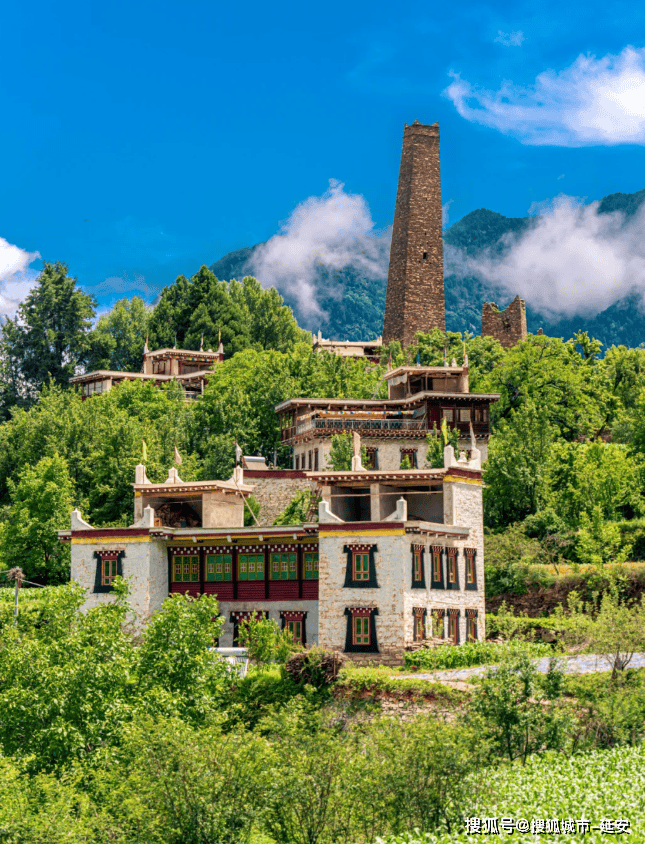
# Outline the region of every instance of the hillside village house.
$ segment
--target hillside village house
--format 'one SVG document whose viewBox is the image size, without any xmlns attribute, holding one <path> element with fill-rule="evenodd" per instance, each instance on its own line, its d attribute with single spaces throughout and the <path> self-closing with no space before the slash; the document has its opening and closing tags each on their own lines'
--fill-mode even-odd
<svg viewBox="0 0 645 844">
<path fill-rule="evenodd" d="M 450 429 L 458 429 L 460 436 L 459 449 L 469 448 L 471 426 L 477 440 L 477 446 L 485 460 L 490 432 L 490 405 L 500 397 L 496 394 L 474 394 L 469 392 L 468 360 L 466 355 L 462 366 L 458 366 L 453 358 L 452 365 L 435 367 L 401 366 L 387 372 L 388 400 L 374 400 L 291 398 L 275 407 L 281 422 L 281 442 L 293 448 L 293 470 L 318 471 L 326 465 L 333 435 L 343 432 L 358 432 L 367 451 L 368 469 L 397 470 L 406 456 L 413 469 L 424 466 L 428 449 L 427 434 L 440 429 L 443 418 Z"/>
<path fill-rule="evenodd" d="M 137 373 L 118 371 L 100 370 L 78 375 L 69 379 L 71 384 L 80 391 L 83 399 L 109 391 L 113 385 L 126 381 L 137 380 L 151 382 L 158 386 L 176 379 L 177 383 L 183 388 L 188 400 L 198 398 L 203 392 L 209 374 L 217 363 L 223 362 L 224 350 L 221 342 L 217 352 L 200 350 L 198 351 L 173 348 L 149 351 L 146 343 L 143 354 L 142 371 Z"/>
<path fill-rule="evenodd" d="M 467 390 L 467 366 L 441 368 L 403 367 L 389 373 L 390 400 L 378 403 L 380 415 L 359 416 L 357 429 L 344 423 L 353 419 L 343 411 L 365 404 L 347 402 L 338 413 L 328 400 L 293 399 L 276 408 L 291 430 L 317 419 L 339 421 L 339 427 L 323 428 L 326 438 L 310 436 L 319 449 L 319 469 L 292 471 L 302 487 L 315 490 L 319 520 L 300 525 L 244 527 L 244 501 L 254 489 L 250 475 L 271 476 L 271 472 L 248 472 L 238 465 L 229 481 L 184 482 L 173 467 L 164 483 L 150 483 L 143 465 L 137 467 L 134 486 L 134 523 L 128 528 L 93 528 L 74 510 L 70 531 L 60 532 L 61 540 L 71 543 L 72 578 L 88 590 L 87 606 L 109 600 L 115 576 L 131 578 L 133 606 L 142 621 L 159 608 L 168 593 L 216 594 L 225 623 L 220 645 L 235 645 L 239 621 L 254 614 L 272 618 L 298 641 L 343 651 L 362 661 L 400 662 L 404 652 L 434 634 L 457 644 L 484 636 L 484 580 L 481 451 L 475 437 L 487 437 L 489 403 L 498 396 L 471 396 Z M 445 447 L 443 468 L 422 468 L 428 419 L 438 419 L 450 409 L 460 430 L 470 429 L 470 455 Z M 327 472 L 322 463 L 329 437 L 338 430 L 351 430 L 355 440 L 351 471 Z M 371 467 L 362 466 L 360 430 L 380 453 Z M 411 440 L 418 453 L 414 469 L 401 469 L 396 462 Z M 297 437 L 318 429 L 312 426 L 306 432 L 288 431 L 300 457 L 310 446 Z M 402 420 L 420 423 L 419 428 L 387 426 Z M 334 416 L 321 415 L 331 406 Z"/>
</svg>

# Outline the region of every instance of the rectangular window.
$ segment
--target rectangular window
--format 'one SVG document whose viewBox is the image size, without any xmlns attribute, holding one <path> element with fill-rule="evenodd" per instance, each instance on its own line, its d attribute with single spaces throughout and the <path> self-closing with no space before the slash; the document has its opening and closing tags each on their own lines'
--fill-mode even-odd
<svg viewBox="0 0 645 844">
<path fill-rule="evenodd" d="M 459 644 L 459 619 L 457 615 L 450 613 L 448 619 L 449 617 L 448 634 L 448 638 L 455 644 Z"/>
<path fill-rule="evenodd" d="M 300 470 L 300 457 L 301 456 L 297 455 L 295 457 L 295 470 L 298 471 Z"/>
<path fill-rule="evenodd" d="M 294 642 L 298 643 L 302 643 L 302 620 L 291 620 L 286 622 L 286 627 L 290 635 Z"/>
<path fill-rule="evenodd" d="M 369 580 L 369 553 L 365 552 L 353 552 L 353 580 L 358 581 Z"/>
<path fill-rule="evenodd" d="M 110 559 L 102 559 L 101 566 L 101 585 L 106 586 L 112 586 L 114 580 L 117 575 L 117 558 L 112 558 Z"/>
<path fill-rule="evenodd" d="M 366 455 L 367 459 L 365 468 L 370 470 L 374 470 L 378 469 L 378 449 L 374 447 L 367 447 L 366 450 Z"/>
<path fill-rule="evenodd" d="M 369 616 L 355 616 L 353 620 L 353 645 L 370 645 L 370 633 L 369 629 L 370 625 L 370 621 Z"/>
<path fill-rule="evenodd" d="M 206 558 L 206 582 L 224 582 L 232 580 L 232 556 L 229 554 L 218 554 L 216 555 L 208 555 Z"/>
<path fill-rule="evenodd" d="M 443 611 L 434 611 L 433 614 L 433 635 L 437 638 L 445 638 L 444 622 L 444 618 Z"/>
<path fill-rule="evenodd" d="M 294 553 L 272 553 L 270 563 L 270 580 L 297 580 L 297 555 Z"/>
<path fill-rule="evenodd" d="M 459 408 L 459 422 L 471 422 L 471 414 L 470 409 L 466 408 Z"/>
<path fill-rule="evenodd" d="M 477 640 L 477 616 L 467 616 L 467 641 L 471 642 Z"/>
<path fill-rule="evenodd" d="M 425 629 L 424 618 L 423 613 L 415 613 L 414 620 L 414 641 L 425 641 Z"/>
<path fill-rule="evenodd" d="M 457 561 L 456 554 L 453 550 L 448 550 L 447 557 L 447 562 L 448 582 L 453 584 L 457 583 Z"/>
<path fill-rule="evenodd" d="M 418 582 L 423 581 L 423 553 L 422 549 L 413 549 L 413 564 L 414 580 Z"/>
<path fill-rule="evenodd" d="M 173 582 L 199 582 L 199 557 L 196 555 L 178 555 L 173 557 Z"/>
<path fill-rule="evenodd" d="M 466 558 L 466 583 L 470 585 L 475 584 L 475 558 L 473 554 L 466 553 L 465 560 Z"/>
<path fill-rule="evenodd" d="M 432 577 L 433 581 L 438 582 L 442 582 L 441 557 L 441 551 L 433 549 L 432 554 L 432 561 L 433 568 Z"/>
<path fill-rule="evenodd" d="M 442 408 L 442 417 L 448 422 L 453 422 L 453 409 L 451 408 Z"/>
<path fill-rule="evenodd" d="M 319 453 L 318 449 L 314 449 L 314 471 L 318 471 L 319 469 Z"/>
<path fill-rule="evenodd" d="M 309 451 L 308 454 L 308 470 L 311 471 L 312 469 L 312 451 Z"/>
<path fill-rule="evenodd" d="M 264 580 L 264 554 L 240 554 L 238 565 L 238 581 L 251 581 Z"/>
<path fill-rule="evenodd" d="M 305 567 L 304 575 L 305 579 L 317 580 L 319 576 L 319 556 L 318 552 L 305 552 L 304 557 L 304 569 Z"/>
</svg>

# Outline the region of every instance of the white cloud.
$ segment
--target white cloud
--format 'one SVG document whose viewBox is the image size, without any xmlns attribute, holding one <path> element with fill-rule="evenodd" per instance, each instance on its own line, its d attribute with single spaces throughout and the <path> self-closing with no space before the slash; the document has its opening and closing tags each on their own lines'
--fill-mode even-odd
<svg viewBox="0 0 645 844">
<path fill-rule="evenodd" d="M 624 296 L 636 291 L 645 302 L 645 209 L 627 220 L 620 213 L 598 214 L 598 202 L 585 206 L 573 197 L 560 196 L 534 220 L 532 226 L 520 235 L 505 235 L 502 256 L 490 250 L 474 258 L 452 248 L 446 248 L 446 273 L 457 272 L 478 276 L 511 295 L 519 294 L 535 309 L 547 316 L 596 315 Z"/>
<path fill-rule="evenodd" d="M 316 287 L 321 269 L 338 270 L 351 268 L 369 278 L 384 278 L 387 274 L 390 238 L 389 233 L 376 232 L 366 199 L 361 195 L 345 193 L 343 184 L 331 179 L 329 189 L 322 197 L 310 197 L 297 206 L 279 232 L 254 252 L 249 269 L 265 287 L 274 286 L 295 297 L 303 316 L 324 316 L 316 297 Z"/>
<path fill-rule="evenodd" d="M 628 45 L 619 55 L 608 55 L 599 59 L 589 55 L 580 55 L 572 65 L 559 72 L 548 70 L 538 75 L 532 87 L 523 88 L 505 80 L 498 91 L 484 90 L 461 79 L 458 73 L 451 73 L 453 81 L 444 92 L 465 119 L 485 125 L 516 137 L 523 143 L 533 145 L 550 145 L 574 147 L 594 145 L 645 144 L 645 48 L 637 49 Z"/>
<path fill-rule="evenodd" d="M 505 46 L 521 46 L 525 39 L 525 37 L 522 31 L 514 31 L 507 33 L 498 30 L 498 34 L 494 41 L 495 43 L 499 43 Z"/>
<path fill-rule="evenodd" d="M 0 238 L 0 319 L 14 316 L 20 302 L 24 300 L 35 283 L 39 272 L 30 268 L 30 264 L 40 257 L 39 252 L 30 253 Z"/>
</svg>

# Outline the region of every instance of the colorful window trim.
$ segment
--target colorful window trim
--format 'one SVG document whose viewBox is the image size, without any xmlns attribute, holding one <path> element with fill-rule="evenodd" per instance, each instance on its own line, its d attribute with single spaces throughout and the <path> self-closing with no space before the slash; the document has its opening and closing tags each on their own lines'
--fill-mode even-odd
<svg viewBox="0 0 645 844">
<path fill-rule="evenodd" d="M 355 588 L 378 588 L 375 565 L 375 553 L 377 550 L 377 545 L 346 545 L 343 549 L 347 556 L 347 564 L 345 581 L 344 586 Z"/>
<path fill-rule="evenodd" d="M 448 610 L 448 639 L 452 641 L 455 644 L 459 644 L 459 611 Z"/>
<path fill-rule="evenodd" d="M 466 609 L 466 628 L 467 626 L 466 635 L 466 640 L 470 642 L 478 640 L 478 615 L 477 610 L 470 610 Z"/>
<path fill-rule="evenodd" d="M 200 579 L 199 572 L 199 555 L 174 555 L 172 566 L 172 583 L 198 583 Z"/>
<path fill-rule="evenodd" d="M 274 552 L 270 554 L 270 579 L 274 581 L 279 580 L 297 580 L 297 555 L 295 552 L 281 553 Z"/>
<path fill-rule="evenodd" d="M 366 463 L 365 468 L 371 470 L 378 470 L 379 466 L 378 457 L 378 447 L 366 447 Z"/>
<path fill-rule="evenodd" d="M 379 653 L 377 641 L 375 617 L 379 614 L 377 608 L 354 607 L 344 609 L 347 620 L 347 627 L 345 652 L 366 652 Z"/>
<path fill-rule="evenodd" d="M 206 556 L 206 569 L 205 580 L 208 582 L 230 582 L 232 579 L 232 554 L 210 554 Z"/>
<path fill-rule="evenodd" d="M 114 581 L 117 576 L 122 576 L 122 561 L 125 555 L 125 551 L 111 550 L 95 551 L 94 555 L 96 559 L 96 569 L 94 589 L 94 593 L 107 593 L 112 591 L 114 587 Z"/>
<path fill-rule="evenodd" d="M 353 580 L 358 581 L 369 580 L 369 567 L 370 561 L 368 552 L 353 551 L 352 554 L 352 560 Z"/>
<path fill-rule="evenodd" d="M 265 576 L 264 567 L 264 554 L 256 554 L 240 553 L 238 560 L 238 581 L 257 581 L 264 580 Z"/>
<path fill-rule="evenodd" d="M 401 448 L 400 451 L 400 459 L 401 465 L 406 457 L 409 459 L 411 468 L 415 469 L 418 467 L 417 454 L 418 449 L 409 448 L 405 449 Z"/>
<path fill-rule="evenodd" d="M 412 588 L 425 588 L 424 554 L 424 546 L 416 546 L 412 545 Z"/>
<path fill-rule="evenodd" d="M 304 580 L 319 580 L 319 552 L 304 552 Z"/>
<path fill-rule="evenodd" d="M 449 589 L 455 590 L 459 589 L 458 560 L 457 555 L 457 549 L 453 548 L 446 548 L 446 565 L 447 579 L 446 588 Z"/>
<path fill-rule="evenodd" d="M 280 613 L 283 630 L 287 630 L 296 644 L 306 645 L 306 620 L 307 612 L 299 611 L 284 611 Z"/>
<path fill-rule="evenodd" d="M 431 546 L 432 570 L 431 587 L 434 589 L 444 589 L 444 581 L 442 559 L 442 554 L 444 549 L 440 546 Z"/>
<path fill-rule="evenodd" d="M 230 620 L 233 625 L 233 645 L 236 646 L 239 644 L 239 625 L 240 621 L 247 621 L 252 617 L 253 617 L 259 620 L 269 617 L 267 611 L 234 611 L 230 613 Z"/>
<path fill-rule="evenodd" d="M 445 639 L 445 630 L 444 619 L 445 611 L 442 609 L 432 609 L 433 635 L 436 638 Z"/>
<path fill-rule="evenodd" d="M 476 563 L 476 549 L 467 548 L 464 549 L 465 563 L 465 586 L 466 590 L 477 590 Z"/>
<path fill-rule="evenodd" d="M 426 622 L 427 610 L 424 608 L 413 608 L 414 627 L 413 630 L 413 640 L 416 642 L 424 641 L 426 638 Z"/>
</svg>

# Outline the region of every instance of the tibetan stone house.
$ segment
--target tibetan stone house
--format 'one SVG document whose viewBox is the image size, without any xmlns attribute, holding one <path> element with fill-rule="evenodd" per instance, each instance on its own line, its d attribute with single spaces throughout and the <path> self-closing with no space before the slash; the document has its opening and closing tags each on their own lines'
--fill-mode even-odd
<svg viewBox="0 0 645 844">
<path fill-rule="evenodd" d="M 138 380 L 151 382 L 158 386 L 175 379 L 185 392 L 187 400 L 197 398 L 202 394 L 210 372 L 216 364 L 223 361 L 225 352 L 221 343 L 217 352 L 201 350 L 197 351 L 172 348 L 149 351 L 144 348 L 142 371 L 137 373 L 120 371 L 99 370 L 71 377 L 70 382 L 85 398 L 108 391 L 116 384 L 126 381 Z"/>
<path fill-rule="evenodd" d="M 216 594 L 225 623 L 220 645 L 235 645 L 240 619 L 260 615 L 273 619 L 299 641 L 344 651 L 360 661 L 399 663 L 405 650 L 417 646 L 432 634 L 457 643 L 484 636 L 484 579 L 481 454 L 472 440 L 469 459 L 463 451 L 457 460 L 450 445 L 444 451 L 444 467 L 435 469 L 367 469 L 361 465 L 360 440 L 356 435 L 352 471 L 340 472 L 314 471 L 305 475 L 319 497 L 318 520 L 301 525 L 244 527 L 244 500 L 252 491 L 240 466 L 229 481 L 184 482 L 173 468 L 164 483 L 150 483 L 143 465 L 137 467 L 134 486 L 135 520 L 128 528 L 94 528 L 73 511 L 70 530 L 61 532 L 60 539 L 71 544 L 71 577 L 88 590 L 87 606 L 110 600 L 115 576 L 130 578 L 133 607 L 142 623 L 161 606 L 168 593 Z"/>
<path fill-rule="evenodd" d="M 293 470 L 319 471 L 326 466 L 333 435 L 344 432 L 358 432 L 367 453 L 369 469 L 393 471 L 400 468 L 406 457 L 411 468 L 423 468 L 428 450 L 427 435 L 440 429 L 444 418 L 449 429 L 459 429 L 460 448 L 469 448 L 471 425 L 479 448 L 485 460 L 490 432 L 490 405 L 499 398 L 498 394 L 475 394 L 469 392 L 468 361 L 466 357 L 462 366 L 458 366 L 454 360 L 450 366 L 431 367 L 403 366 L 387 372 L 385 376 L 388 383 L 388 400 L 372 400 L 295 398 L 284 401 L 275 408 L 281 420 L 281 442 L 293 448 Z"/>
</svg>

